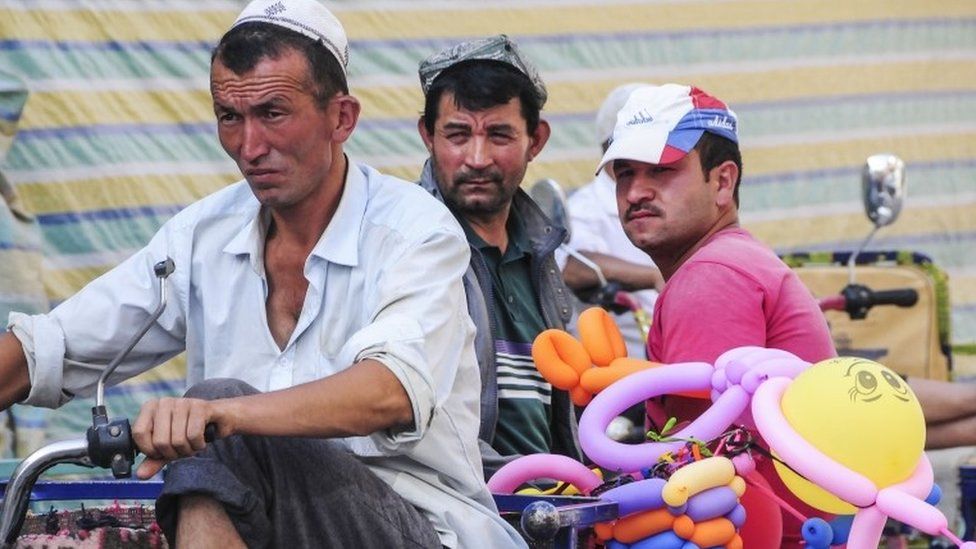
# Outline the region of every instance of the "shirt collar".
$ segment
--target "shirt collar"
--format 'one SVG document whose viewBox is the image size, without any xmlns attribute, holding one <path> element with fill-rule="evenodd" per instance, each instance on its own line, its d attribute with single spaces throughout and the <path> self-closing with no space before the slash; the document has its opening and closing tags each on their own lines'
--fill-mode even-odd
<svg viewBox="0 0 976 549">
<path fill-rule="evenodd" d="M 259 274 L 264 273 L 263 262 L 263 247 L 264 239 L 270 219 L 270 211 L 263 207 L 257 207 L 250 220 L 223 249 L 224 252 L 234 255 L 247 255 L 254 271 Z"/>
<path fill-rule="evenodd" d="M 358 242 L 368 200 L 367 180 L 361 170 L 352 161 L 348 159 L 345 185 L 335 214 L 310 254 L 330 262 L 348 266 L 358 266 Z M 255 214 L 239 233 L 224 247 L 223 251 L 235 255 L 247 255 L 254 271 L 260 274 L 264 272 L 263 261 L 263 250 L 268 226 L 270 222 L 270 210 L 261 206 Z"/>
<path fill-rule="evenodd" d="M 533 249 L 523 222 L 514 214 L 514 210 L 510 210 L 509 218 L 506 224 L 506 230 L 508 234 L 509 244 L 504 255 L 506 257 L 519 257 L 524 254 L 531 254 Z M 462 216 L 456 216 L 465 233 L 467 239 L 470 245 L 483 252 L 486 248 L 494 248 L 496 247 L 486 242 L 479 236 Z"/>
<path fill-rule="evenodd" d="M 333 263 L 353 267 L 358 266 L 358 257 L 360 236 L 368 202 L 368 182 L 364 174 L 354 162 L 347 157 L 347 168 L 344 189 L 335 213 L 318 242 L 310 254 Z"/>
</svg>

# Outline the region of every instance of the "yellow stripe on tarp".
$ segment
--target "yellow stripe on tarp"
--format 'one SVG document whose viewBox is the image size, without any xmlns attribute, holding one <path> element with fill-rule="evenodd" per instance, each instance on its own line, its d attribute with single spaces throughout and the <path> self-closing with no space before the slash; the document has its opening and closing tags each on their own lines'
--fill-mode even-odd
<svg viewBox="0 0 976 549">
<path fill-rule="evenodd" d="M 50 300 L 58 302 L 62 301 L 73 295 L 87 284 L 113 267 L 114 265 L 65 269 L 46 269 L 43 274 L 44 289 Z"/>
<path fill-rule="evenodd" d="M 19 185 L 18 189 L 27 209 L 37 214 L 93 211 L 116 208 L 134 208 L 153 205 L 189 204 L 240 179 L 240 173 L 233 173 L 152 175 L 97 178 L 60 183 L 28 183 Z"/>
<path fill-rule="evenodd" d="M 775 248 L 808 246 L 816 243 L 852 240 L 865 236 L 872 226 L 861 212 L 850 213 L 809 217 L 798 217 L 749 223 L 744 226 L 757 238 L 768 245 Z M 884 228 L 882 233 L 886 238 L 935 234 L 968 233 L 976 232 L 976 204 L 948 205 L 923 208 L 912 208 L 910 203 L 902 212 L 897 223 Z"/>
<path fill-rule="evenodd" d="M 185 381 L 186 375 L 186 355 L 183 353 L 158 366 L 124 382 L 133 384 L 158 381 Z"/>
<path fill-rule="evenodd" d="M 781 2 L 756 0 L 739 2 L 608 3 L 577 4 L 564 6 L 548 2 L 534 6 L 529 2 L 522 6 L 478 7 L 474 9 L 415 7 L 405 1 L 400 9 L 357 8 L 340 5 L 332 6 L 352 39 L 422 39 L 484 35 L 503 32 L 515 35 L 550 35 L 579 33 L 701 30 L 711 28 L 746 28 L 843 22 L 967 17 L 976 15 L 976 4 L 968 0 L 941 0 L 937 2 L 920 2 L 915 0 L 794 0 L 785 5 Z M 0 9 L 0 35 L 10 39 L 34 40 L 39 39 L 99 41 L 110 39 L 127 41 L 144 40 L 216 41 L 236 17 L 237 10 L 190 11 L 11 9 Z"/>
<path fill-rule="evenodd" d="M 215 43 L 236 17 L 236 11 L 151 11 L 147 10 L 121 11 L 86 9 L 29 9 L 0 9 L 0 35 L 10 40 L 80 41 L 101 42 L 110 40 L 125 41 L 206 41 Z"/>
<path fill-rule="evenodd" d="M 33 93 L 27 103 L 21 122 L 21 129 L 84 126 L 103 124 L 153 124 L 215 122 L 210 92 L 206 89 L 185 91 L 144 90 L 132 91 L 79 91 L 41 92 Z"/>
<path fill-rule="evenodd" d="M 572 82 L 558 82 L 547 84 L 552 93 L 546 111 L 567 112 L 591 112 L 616 86 L 635 81 L 691 83 L 720 98 L 734 109 L 737 104 L 801 99 L 878 94 L 944 91 L 971 91 L 976 89 L 976 59 L 874 61 L 856 65 L 848 63 L 819 66 L 804 66 L 801 57 L 792 68 L 759 68 L 749 72 L 739 69 L 734 63 L 698 68 L 693 64 L 669 73 L 650 66 L 644 74 L 638 72 L 610 79 L 599 79 L 600 73 L 591 73 L 592 81 L 583 76 Z M 749 124 L 745 118 L 741 124 Z"/>
<path fill-rule="evenodd" d="M 17 131 L 19 120 L 13 121 L 4 119 L 0 119 L 0 139 L 0 143 L 4 143 L 13 138 Z M 0 152 L 6 149 L 0 148 Z"/>
<path fill-rule="evenodd" d="M 911 163 L 938 160 L 946 161 L 976 158 L 976 132 L 953 132 L 948 130 L 943 133 L 892 136 L 845 140 L 842 132 L 838 132 L 837 141 L 817 143 L 802 143 L 759 148 L 749 147 L 748 143 L 743 144 L 743 160 L 745 176 L 785 172 L 801 172 L 807 170 L 827 169 L 861 165 L 866 157 L 879 151 L 887 151 L 900 155 L 910 167 Z"/>
<path fill-rule="evenodd" d="M 733 107 L 740 102 L 756 103 L 816 97 L 825 98 L 841 96 L 887 93 L 970 91 L 976 89 L 976 60 L 925 60 L 884 63 L 854 67 L 850 65 L 761 70 L 753 72 L 718 72 L 712 67 L 705 72 L 695 71 L 693 66 L 686 72 L 670 74 L 654 73 L 632 75 L 620 79 L 602 80 L 599 72 L 576 72 L 572 81 L 556 81 L 548 85 L 550 96 L 545 113 L 556 114 L 591 113 L 607 93 L 620 84 L 633 80 L 671 81 L 695 84 L 723 99 Z M 209 90 L 202 89 L 193 91 L 83 91 L 41 92 L 31 94 L 21 122 L 22 129 L 121 123 L 198 123 L 214 121 Z M 424 101 L 418 84 L 394 86 L 371 86 L 351 90 L 363 103 L 363 119 L 416 119 Z"/>
<path fill-rule="evenodd" d="M 536 6 L 468 9 L 380 10 L 336 11 L 353 39 L 416 38 L 424 39 L 437 37 L 474 36 L 504 32 L 513 35 L 552 35 L 609 32 L 613 33 L 697 31 L 713 28 L 731 29 L 841 22 L 915 19 L 925 17 L 950 18 L 976 15 L 976 4 L 967 0 L 950 0 L 930 3 L 913 0 L 867 0 L 852 2 L 845 0 L 796 0 L 786 3 L 771 1 L 640 3 L 609 4 L 596 2 L 564 6 L 552 3 Z"/>
<path fill-rule="evenodd" d="M 18 249 L 0 249 L 0 278 L 4 294 L 11 295 L 24 302 L 43 302 L 46 297 L 43 293 L 43 288 L 39 282 L 42 271 L 42 255 L 40 251 L 29 251 Z"/>
</svg>

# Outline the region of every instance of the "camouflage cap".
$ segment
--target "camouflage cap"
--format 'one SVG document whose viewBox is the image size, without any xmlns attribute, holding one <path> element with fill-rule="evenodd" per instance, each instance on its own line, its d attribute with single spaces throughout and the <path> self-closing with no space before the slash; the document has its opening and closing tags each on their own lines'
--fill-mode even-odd
<svg viewBox="0 0 976 549">
<path fill-rule="evenodd" d="M 425 96 L 435 79 L 445 70 L 450 67 L 462 62 L 479 60 L 496 61 L 509 65 L 525 75 L 533 84 L 540 98 L 540 106 L 545 104 L 547 97 L 547 91 L 534 65 L 522 55 L 514 41 L 502 33 L 492 37 L 470 41 L 460 43 L 430 56 L 421 63 L 418 72 L 422 89 Z"/>
</svg>

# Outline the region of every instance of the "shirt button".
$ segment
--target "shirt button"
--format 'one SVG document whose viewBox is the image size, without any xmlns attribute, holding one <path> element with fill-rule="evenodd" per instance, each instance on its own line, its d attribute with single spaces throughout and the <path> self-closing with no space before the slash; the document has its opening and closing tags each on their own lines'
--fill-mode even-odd
<svg viewBox="0 0 976 549">
<path fill-rule="evenodd" d="M 569 313 L 567 312 L 569 312 L 567 308 L 563 308 L 562 311 L 562 312 L 564 315 Z"/>
<path fill-rule="evenodd" d="M 514 297 L 510 295 L 508 297 L 508 301 L 509 303 L 513 303 L 514 301 Z"/>
<path fill-rule="evenodd" d="M 557 294 L 560 294 L 560 296 L 563 292 L 564 291 L 560 288 L 557 288 Z"/>
</svg>

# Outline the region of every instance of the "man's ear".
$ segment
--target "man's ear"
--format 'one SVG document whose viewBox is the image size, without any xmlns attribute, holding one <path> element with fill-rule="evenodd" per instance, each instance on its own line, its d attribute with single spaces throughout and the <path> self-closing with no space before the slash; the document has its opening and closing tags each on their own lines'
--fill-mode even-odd
<svg viewBox="0 0 976 549">
<path fill-rule="evenodd" d="M 418 134 L 419 134 L 428 152 L 428 154 L 432 154 L 432 150 L 433 134 L 428 133 L 425 122 L 425 116 L 418 117 L 417 126 Z"/>
<path fill-rule="evenodd" d="M 533 160 L 542 150 L 547 142 L 551 134 L 551 129 L 549 124 L 546 120 L 540 119 L 536 129 L 532 134 L 530 147 L 528 153 L 529 157 L 529 161 Z"/>
<path fill-rule="evenodd" d="M 739 173 L 739 169 L 735 162 L 731 160 L 727 160 L 712 169 L 710 174 L 712 179 L 716 180 L 718 185 L 716 199 L 716 206 L 724 207 L 734 203 L 734 192 L 737 184 Z"/>
<path fill-rule="evenodd" d="M 357 124 L 361 110 L 361 106 L 358 100 L 354 97 L 350 95 L 340 95 L 333 99 L 338 109 L 337 125 L 333 131 L 332 138 L 333 142 L 340 143 L 344 143 L 351 135 Z"/>
</svg>

